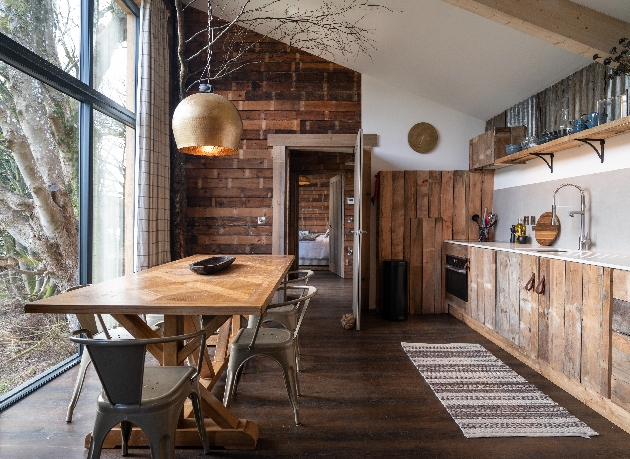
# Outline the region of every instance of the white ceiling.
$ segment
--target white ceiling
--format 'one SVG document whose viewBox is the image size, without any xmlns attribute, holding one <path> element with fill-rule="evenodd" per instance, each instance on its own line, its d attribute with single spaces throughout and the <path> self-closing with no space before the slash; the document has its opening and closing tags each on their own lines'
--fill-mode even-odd
<svg viewBox="0 0 630 459">
<path fill-rule="evenodd" d="M 392 11 L 357 12 L 356 19 L 365 14 L 360 24 L 371 31 L 370 36 L 376 43 L 376 49 L 369 54 L 348 60 L 339 55 L 323 57 L 404 90 L 482 120 L 486 120 L 515 104 L 555 83 L 593 61 L 471 13 L 439 0 L 373 0 L 377 4 L 385 5 Z M 575 0 L 575 2 L 626 21 L 630 23 L 630 0 Z M 280 0 L 270 7 L 279 14 L 289 6 L 306 8 L 321 4 L 322 0 Z M 219 3 L 227 0 L 215 0 Z"/>
</svg>

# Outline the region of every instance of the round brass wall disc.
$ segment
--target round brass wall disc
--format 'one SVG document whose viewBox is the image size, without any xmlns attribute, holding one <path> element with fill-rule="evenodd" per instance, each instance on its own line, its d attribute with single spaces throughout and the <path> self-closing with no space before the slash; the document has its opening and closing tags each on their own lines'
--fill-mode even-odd
<svg viewBox="0 0 630 459">
<path fill-rule="evenodd" d="M 420 153 L 429 153 L 434 149 L 438 141 L 438 133 L 434 126 L 426 122 L 422 122 L 414 125 L 410 130 L 408 134 L 408 143 L 413 150 Z"/>
</svg>

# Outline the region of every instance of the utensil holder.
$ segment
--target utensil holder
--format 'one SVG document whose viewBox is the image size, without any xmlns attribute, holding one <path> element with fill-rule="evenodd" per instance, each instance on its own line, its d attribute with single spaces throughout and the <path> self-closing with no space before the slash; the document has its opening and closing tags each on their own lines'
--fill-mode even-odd
<svg viewBox="0 0 630 459">
<path fill-rule="evenodd" d="M 485 227 L 481 226 L 479 228 L 479 241 L 482 242 L 488 242 L 489 240 L 489 227 Z"/>
</svg>

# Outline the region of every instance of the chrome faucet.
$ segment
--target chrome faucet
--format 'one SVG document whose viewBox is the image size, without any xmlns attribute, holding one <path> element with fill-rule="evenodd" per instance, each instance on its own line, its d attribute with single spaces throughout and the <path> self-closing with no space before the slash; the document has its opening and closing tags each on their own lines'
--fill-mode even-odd
<svg viewBox="0 0 630 459">
<path fill-rule="evenodd" d="M 568 215 L 573 218 L 576 214 L 580 215 L 580 227 L 579 246 L 579 250 L 586 250 L 591 243 L 588 232 L 585 233 L 585 214 L 586 208 L 584 190 L 580 187 L 576 185 L 567 183 L 559 186 L 553 193 L 552 216 L 551 225 L 554 226 L 558 224 L 556 209 L 556 202 L 555 200 L 557 192 L 563 187 L 570 186 L 577 188 L 580 192 L 580 210 L 569 211 Z"/>
</svg>

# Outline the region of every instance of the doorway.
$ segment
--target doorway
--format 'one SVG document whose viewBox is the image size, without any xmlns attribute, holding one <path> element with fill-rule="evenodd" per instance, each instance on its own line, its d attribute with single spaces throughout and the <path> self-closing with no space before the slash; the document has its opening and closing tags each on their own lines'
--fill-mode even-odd
<svg viewBox="0 0 630 459">
<path fill-rule="evenodd" d="M 345 265 L 352 266 L 344 247 L 346 242 L 344 236 L 347 231 L 351 231 L 351 227 L 345 227 L 346 223 L 352 224 L 352 209 L 344 205 L 344 196 L 347 192 L 352 197 L 352 189 L 346 190 L 345 185 L 347 181 L 344 176 L 351 176 L 353 170 L 347 170 L 342 173 L 338 170 L 308 173 L 299 172 L 297 192 L 298 208 L 298 246 L 296 250 L 299 269 L 324 270 L 329 270 L 341 277 L 348 278 L 352 277 L 352 273 Z M 301 161 L 292 155 L 294 167 L 299 169 Z"/>
<path fill-rule="evenodd" d="M 299 175 L 332 170 L 324 166 L 324 162 L 334 161 L 338 172 L 347 171 L 352 176 L 354 171 L 353 156 L 357 142 L 357 134 L 269 134 L 268 145 L 273 147 L 273 224 L 272 253 L 297 255 L 299 251 L 298 230 L 300 225 L 299 210 Z M 346 195 L 344 201 L 345 205 L 353 206 L 355 198 L 360 203 L 363 226 L 361 230 L 369 232 L 371 176 L 371 148 L 377 145 L 377 134 L 360 135 L 363 140 L 361 150 L 364 164 L 360 169 L 361 197 Z M 360 272 L 353 283 L 359 284 L 361 309 L 368 309 L 369 279 L 369 244 L 361 244 L 361 251 L 354 251 L 353 233 L 361 223 L 352 218 L 346 218 L 344 222 L 344 238 L 342 253 L 360 258 Z M 343 266 L 351 271 L 353 263 Z M 297 269 L 299 263 L 296 259 L 293 269 Z"/>
</svg>

